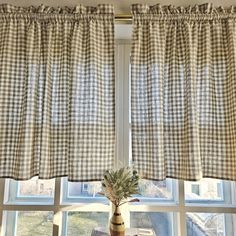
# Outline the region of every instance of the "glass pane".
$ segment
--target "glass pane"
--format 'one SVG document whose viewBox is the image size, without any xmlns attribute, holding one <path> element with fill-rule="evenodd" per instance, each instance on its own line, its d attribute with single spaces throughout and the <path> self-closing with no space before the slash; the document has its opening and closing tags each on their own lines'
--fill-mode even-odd
<svg viewBox="0 0 236 236">
<path fill-rule="evenodd" d="M 39 236 L 46 235 L 50 236 L 52 235 L 53 223 L 53 212 L 20 212 L 18 213 L 17 224 L 17 231 L 16 235 L 23 236 L 32 236 L 30 235 Z"/>
<path fill-rule="evenodd" d="M 38 179 L 38 177 L 33 177 L 32 179 L 25 181 L 18 181 L 19 183 L 18 192 L 18 196 L 36 196 L 53 197 L 54 195 L 54 191 L 55 179 L 45 180 Z"/>
<path fill-rule="evenodd" d="M 108 227 L 109 216 L 109 212 L 70 212 L 68 213 L 67 230 L 67 235 L 69 236 L 80 235 L 87 236 L 91 236 L 92 230 L 96 227 Z"/>
<path fill-rule="evenodd" d="M 228 214 L 206 213 L 187 213 L 187 236 L 227 236 L 225 235 L 230 236 L 235 234 L 236 230 L 236 215 Z"/>
<path fill-rule="evenodd" d="M 53 212 L 31 211 L 32 212 L 22 211 L 18 212 L 14 211 L 7 211 L 9 212 L 5 212 L 7 217 L 6 222 L 6 231 L 5 236 L 11 235 L 24 236 L 50 236 L 52 235 L 53 227 Z"/>
<path fill-rule="evenodd" d="M 137 197 L 142 198 L 149 198 L 158 200 L 165 199 L 173 199 L 172 190 L 173 181 L 171 179 L 167 179 L 163 181 L 141 180 L 139 186 L 141 187 L 139 187 L 141 195 L 141 197 L 139 196 Z"/>
<path fill-rule="evenodd" d="M 131 212 L 130 219 L 131 227 L 136 228 L 146 228 L 154 230 L 155 234 L 159 236 L 171 236 L 172 234 L 172 223 L 173 215 L 172 213 L 152 212 Z"/>
<path fill-rule="evenodd" d="M 101 191 L 101 183 L 99 182 L 68 182 L 68 197 L 87 197 L 91 198 L 104 197 L 101 195 L 97 193 Z"/>
<path fill-rule="evenodd" d="M 45 180 L 38 179 L 38 177 L 35 177 L 31 179 L 26 181 L 16 181 L 11 179 L 6 181 L 5 189 L 5 193 L 7 197 L 5 203 L 8 204 L 15 204 L 16 202 L 19 204 L 33 204 L 37 201 L 37 204 L 53 204 L 54 193 L 55 185 L 55 179 Z"/>
<path fill-rule="evenodd" d="M 185 198 L 187 201 L 191 201 L 198 200 L 196 201 L 203 200 L 216 201 L 220 201 L 224 200 L 223 191 L 223 181 L 215 179 L 206 179 L 206 178 L 197 182 L 185 181 Z"/>
</svg>

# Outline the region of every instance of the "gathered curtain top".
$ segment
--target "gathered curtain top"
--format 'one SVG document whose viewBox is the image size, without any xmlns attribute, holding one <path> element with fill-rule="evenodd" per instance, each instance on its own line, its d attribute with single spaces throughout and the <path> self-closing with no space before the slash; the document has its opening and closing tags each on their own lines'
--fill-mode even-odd
<svg viewBox="0 0 236 236">
<path fill-rule="evenodd" d="M 113 5 L 109 4 L 100 4 L 96 7 L 90 6 L 84 6 L 80 4 L 74 7 L 54 7 L 42 5 L 38 6 L 21 7 L 8 4 L 0 4 L 0 19 L 11 18 L 26 18 L 35 19 L 33 18 L 42 19 L 48 19 L 52 18 L 63 19 L 70 19 L 98 17 L 99 18 L 114 19 L 114 9 Z"/>
<path fill-rule="evenodd" d="M 113 14 L 114 12 L 114 7 L 110 4 L 99 4 L 97 7 L 89 6 L 78 5 L 74 7 L 66 7 L 68 6 L 62 7 L 55 7 L 47 6 L 43 5 L 43 4 L 37 7 L 35 6 L 23 7 L 15 6 L 8 4 L 1 4 L 0 7 L 0 13 L 11 13 L 15 14 L 20 13 L 24 14 L 33 13 L 55 14 Z"/>
<path fill-rule="evenodd" d="M 228 18 L 230 17 L 235 18 L 236 16 L 236 6 L 232 6 L 228 8 L 225 8 L 221 6 L 219 7 L 212 6 L 214 5 L 210 3 L 206 3 L 206 4 L 190 6 L 185 7 L 181 6 L 166 5 L 162 6 L 161 4 L 157 4 L 152 6 L 150 6 L 146 4 L 133 4 L 131 7 L 131 11 L 135 18 L 136 17 L 141 15 L 144 16 L 161 17 L 161 18 L 166 16 L 169 18 L 183 18 L 194 17 L 192 18 L 212 19 L 217 18 L 215 19 Z"/>
<path fill-rule="evenodd" d="M 162 17 L 165 16 L 183 16 L 201 16 L 207 19 L 210 17 L 220 18 L 231 17 L 236 18 L 236 6 L 232 6 L 227 8 L 221 7 L 223 6 L 216 7 L 211 3 L 207 3 L 205 4 L 184 7 L 182 6 L 164 5 L 158 4 L 151 6 L 144 4 L 133 4 L 131 7 L 131 12 L 134 16 L 141 15 L 150 15 Z M 112 4 L 98 4 L 97 7 L 91 6 L 85 6 L 81 4 L 74 7 L 55 7 L 42 5 L 38 6 L 32 6 L 26 7 L 14 6 L 10 4 L 0 4 L 0 12 L 1 16 L 10 16 L 17 15 L 15 16 L 23 15 L 21 16 L 44 15 L 57 16 L 74 15 L 72 16 L 81 15 L 87 16 L 96 15 L 114 15 L 114 8 Z"/>
</svg>

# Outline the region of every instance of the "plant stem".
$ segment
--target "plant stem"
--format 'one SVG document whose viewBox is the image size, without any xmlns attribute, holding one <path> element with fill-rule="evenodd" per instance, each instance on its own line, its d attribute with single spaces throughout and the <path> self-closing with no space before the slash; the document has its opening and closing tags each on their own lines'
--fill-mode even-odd
<svg viewBox="0 0 236 236">
<path fill-rule="evenodd" d="M 129 201 L 127 201 L 120 203 L 119 206 L 120 206 L 128 202 Z"/>
</svg>

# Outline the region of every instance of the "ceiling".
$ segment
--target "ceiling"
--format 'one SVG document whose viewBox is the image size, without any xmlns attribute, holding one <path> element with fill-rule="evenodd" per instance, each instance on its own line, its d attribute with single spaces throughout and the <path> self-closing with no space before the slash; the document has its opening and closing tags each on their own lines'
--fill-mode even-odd
<svg viewBox="0 0 236 236">
<path fill-rule="evenodd" d="M 236 1 L 234 0 L 0 0 L 0 4 L 5 3 L 14 4 L 12 5 L 20 6 L 24 6 L 37 5 L 35 6 L 42 4 L 50 6 L 74 6 L 79 4 L 95 6 L 98 4 L 103 3 L 109 3 L 114 5 L 116 14 L 129 14 L 130 10 L 130 5 L 136 3 L 143 3 L 151 5 L 155 5 L 155 4 L 159 3 L 163 5 L 173 5 L 180 6 L 180 5 L 184 6 L 189 5 L 202 4 L 208 2 L 212 3 L 216 6 L 220 6 L 220 5 L 225 7 L 233 5 L 236 5 Z"/>
</svg>

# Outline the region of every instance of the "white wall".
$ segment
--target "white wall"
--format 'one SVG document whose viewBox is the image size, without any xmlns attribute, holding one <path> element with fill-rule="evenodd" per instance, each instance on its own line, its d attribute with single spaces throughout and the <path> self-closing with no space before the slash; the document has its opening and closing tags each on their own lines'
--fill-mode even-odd
<svg viewBox="0 0 236 236">
<path fill-rule="evenodd" d="M 202 4 L 208 2 L 212 3 L 216 6 L 225 6 L 236 5 L 236 1 L 234 0 L 0 0 L 0 4 L 5 3 L 14 4 L 12 5 L 21 6 L 27 6 L 34 5 L 38 6 L 38 5 L 42 4 L 50 6 L 74 6 L 80 3 L 84 5 L 88 5 L 95 6 L 100 3 L 110 3 L 114 5 L 115 7 L 115 12 L 118 14 L 123 13 L 121 14 L 129 13 L 130 9 L 130 5 L 134 3 L 146 3 L 152 5 L 159 3 L 163 5 L 174 5 L 178 6 L 180 5 L 184 6 L 189 5 Z"/>
</svg>

